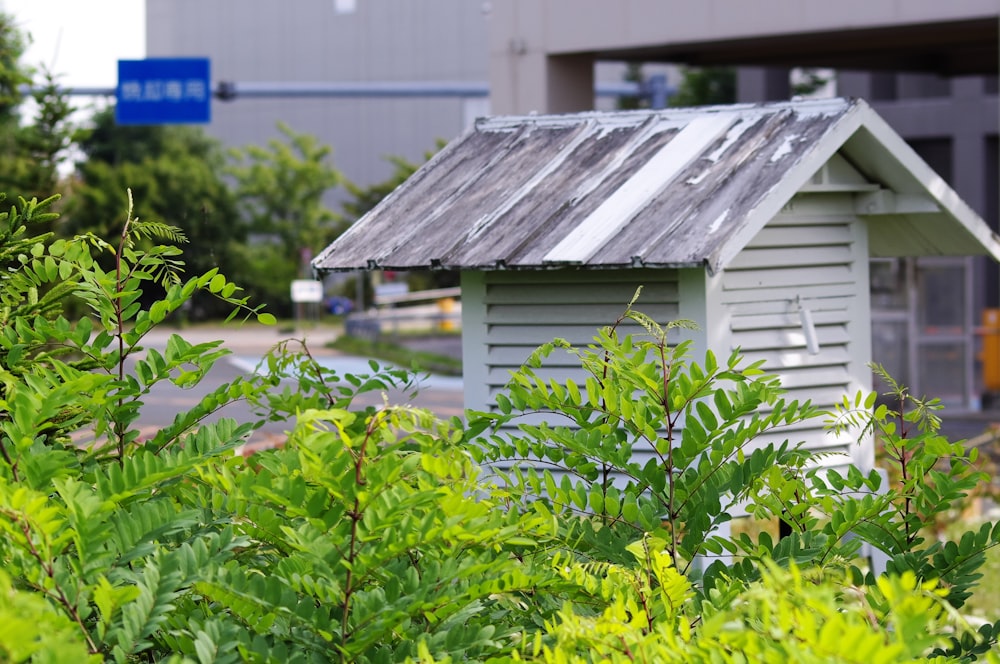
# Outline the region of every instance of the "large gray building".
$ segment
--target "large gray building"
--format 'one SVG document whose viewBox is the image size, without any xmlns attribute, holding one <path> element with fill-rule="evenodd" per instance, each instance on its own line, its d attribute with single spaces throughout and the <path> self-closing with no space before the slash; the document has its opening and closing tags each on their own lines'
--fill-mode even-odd
<svg viewBox="0 0 1000 664">
<path fill-rule="evenodd" d="M 489 82 L 490 98 L 325 99 L 307 98 L 244 99 L 214 105 L 214 121 L 208 130 L 232 145 L 262 142 L 274 134 L 278 118 L 333 145 L 338 165 L 351 179 L 367 185 L 389 175 L 385 155 L 401 155 L 416 160 L 440 138 L 456 137 L 476 114 L 579 111 L 595 107 L 594 82 L 603 75 L 598 63 L 624 61 L 739 66 L 738 93 L 740 102 L 788 99 L 790 68 L 827 67 L 836 70 L 836 94 L 864 97 L 995 231 L 998 223 L 998 109 L 997 96 L 999 1 L 879 0 L 757 0 L 738 2 L 731 0 L 426 0 L 419 2 L 395 0 L 147 0 L 147 42 L 149 56 L 211 56 L 215 80 L 245 83 L 303 83 L 368 81 Z M 872 263 L 874 356 L 916 392 L 934 393 L 953 405 L 976 407 L 979 391 L 976 329 L 983 309 L 1000 305 L 1000 277 L 994 263 L 961 257 L 881 260 Z"/>
<path fill-rule="evenodd" d="M 187 56 L 210 57 L 214 82 L 237 82 L 237 88 L 308 87 L 315 83 L 424 82 L 485 83 L 489 16 L 482 3 L 465 0 L 436 0 L 429 2 L 386 0 L 296 0 L 289 2 L 265 0 L 146 0 L 146 36 L 148 57 Z M 314 134 L 333 147 L 335 163 L 349 179 L 364 185 L 386 179 L 392 171 L 385 158 L 396 155 L 417 161 L 441 139 L 449 139 L 461 132 L 471 119 L 486 112 L 488 100 L 481 95 L 476 97 L 346 98 L 290 96 L 238 97 L 230 102 L 215 102 L 209 132 L 231 146 L 261 144 L 278 135 L 276 123 L 283 120 L 296 131 Z"/>
</svg>

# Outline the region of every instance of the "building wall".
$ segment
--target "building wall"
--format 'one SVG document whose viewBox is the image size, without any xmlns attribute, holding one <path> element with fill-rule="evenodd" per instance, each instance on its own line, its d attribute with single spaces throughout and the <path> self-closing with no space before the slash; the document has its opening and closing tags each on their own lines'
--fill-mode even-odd
<svg viewBox="0 0 1000 664">
<path fill-rule="evenodd" d="M 819 408 L 829 409 L 846 395 L 868 389 L 868 375 L 870 308 L 868 290 L 868 248 L 866 224 L 856 217 L 853 196 L 849 193 L 806 193 L 796 195 L 778 216 L 768 223 L 718 277 L 708 279 L 709 302 L 716 301 L 713 326 L 728 331 L 728 348 L 740 348 L 750 362 L 762 360 L 765 371 L 779 375 L 790 400 L 811 401 Z M 846 452 L 863 470 L 872 467 L 871 446 L 858 446 L 856 440 L 836 439 L 823 431 L 820 420 L 796 426 L 785 433 L 793 440 L 805 439 L 812 450 Z M 807 310 L 815 332 L 815 347 L 811 348 L 802 310 Z"/>
<path fill-rule="evenodd" d="M 495 406 L 495 396 L 535 348 L 558 337 L 580 347 L 589 344 L 599 329 L 612 324 L 621 316 L 638 287 L 644 288 L 635 308 L 659 321 L 668 322 L 681 316 L 678 270 L 573 270 L 561 269 L 548 271 L 467 271 L 462 274 L 463 308 L 463 368 L 466 408 L 488 410 Z M 545 375 L 562 380 L 569 377 L 582 383 L 584 375 L 577 361 L 559 351 L 546 362 Z M 630 321 L 620 328 L 626 333 L 638 332 L 642 329 Z"/>
<path fill-rule="evenodd" d="M 923 66 L 947 69 L 976 68 L 975 58 L 993 58 L 988 67 L 995 72 L 996 44 L 987 42 L 995 34 L 1000 9 L 995 0 L 868 2 L 860 0 L 832 3 L 815 0 L 700 0 L 694 3 L 683 0 L 509 0 L 494 4 L 490 45 L 491 106 L 499 114 L 569 112 L 590 109 L 585 91 L 592 61 L 624 59 L 695 64 L 817 66 L 863 69 L 869 66 L 885 69 L 897 58 L 895 47 L 918 50 Z M 748 74 L 773 90 L 765 98 L 774 100 L 774 82 L 760 69 Z M 778 87 L 787 99 L 787 80 Z"/>
<path fill-rule="evenodd" d="M 393 0 L 358 0 L 352 3 L 327 0 L 296 0 L 289 2 L 263 0 L 147 0 L 147 56 L 206 56 L 211 58 L 214 81 L 256 82 L 485 81 L 489 16 L 481 3 L 464 0 L 438 0 L 422 3 Z M 333 147 L 335 164 L 350 179 L 364 185 L 387 179 L 392 170 L 385 157 L 396 154 L 419 162 L 439 139 L 451 139 L 461 133 L 471 118 L 485 113 L 486 99 L 305 99 L 278 98 L 213 101 L 213 121 L 206 129 L 229 146 L 260 144 L 279 135 L 274 126 L 281 119 L 297 131 L 314 134 Z"/>
<path fill-rule="evenodd" d="M 944 3 L 937 0 L 911 0 L 888 2 L 854 0 L 832 3 L 819 0 L 701 0 L 694 2 L 678 0 L 507 0 L 494 3 L 497 26 L 492 43 L 493 53 L 502 53 L 510 49 L 506 35 L 521 35 L 527 53 L 543 50 L 550 54 L 561 54 L 630 49 L 667 43 L 690 43 L 727 40 L 746 40 L 812 32 L 849 29 L 873 29 L 891 25 L 960 21 L 998 15 L 996 0 L 960 0 Z"/>
<path fill-rule="evenodd" d="M 463 356 L 466 408 L 490 411 L 509 377 L 537 347 L 558 337 L 578 346 L 587 346 L 599 328 L 615 322 L 639 285 L 644 288 L 635 308 L 663 324 L 681 318 L 695 321 L 693 361 L 700 363 L 707 347 L 723 359 L 739 348 L 749 362 L 764 360 L 764 370 L 779 375 L 790 399 L 810 400 L 827 410 L 845 396 L 867 387 L 869 348 L 868 246 L 866 226 L 855 215 L 852 194 L 800 194 L 754 238 L 744 251 L 721 273 L 712 277 L 700 269 L 668 270 L 608 270 L 500 271 L 463 273 Z M 811 450 L 845 453 L 863 470 L 873 467 L 872 447 L 851 439 L 835 438 L 823 431 L 821 419 L 782 430 L 780 436 L 760 442 L 805 441 Z M 575 358 L 557 350 L 545 361 L 539 375 L 563 382 L 569 378 L 583 386 L 587 376 Z M 811 352 L 799 309 L 809 309 L 819 346 Z M 619 332 L 643 334 L 640 327 L 626 323 Z M 841 457 L 827 459 L 823 462 L 842 466 Z M 650 451 L 637 449 L 640 456 Z"/>
</svg>

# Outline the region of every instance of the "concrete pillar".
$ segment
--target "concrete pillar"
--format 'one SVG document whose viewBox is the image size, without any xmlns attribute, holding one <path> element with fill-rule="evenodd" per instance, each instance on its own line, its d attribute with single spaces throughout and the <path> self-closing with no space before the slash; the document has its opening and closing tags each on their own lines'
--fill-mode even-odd
<svg viewBox="0 0 1000 664">
<path fill-rule="evenodd" d="M 496 114 L 563 113 L 592 110 L 594 103 L 594 62 L 590 56 L 549 56 L 540 52 L 530 52 L 524 44 L 514 43 L 506 54 L 498 54 L 491 58 L 491 112 Z"/>
<path fill-rule="evenodd" d="M 549 55 L 546 3 L 535 0 L 506 0 L 494 3 L 491 18 L 490 66 L 491 112 L 496 114 L 559 113 L 589 110 L 594 107 L 594 59 L 588 55 Z"/>
<path fill-rule="evenodd" d="M 871 100 L 894 100 L 898 98 L 898 78 L 894 72 L 876 72 L 869 75 L 870 81 L 870 90 L 868 96 Z"/>
<path fill-rule="evenodd" d="M 574 56 L 549 56 L 546 61 L 547 104 L 544 112 L 553 113 L 567 113 L 592 110 L 594 105 L 594 62 L 591 56 L 576 55 Z"/>
<path fill-rule="evenodd" d="M 512 44 L 510 52 L 503 54 L 492 54 L 490 64 L 490 101 L 491 113 L 499 115 L 522 114 L 533 112 L 545 112 L 548 104 L 548 98 L 545 57 L 543 53 L 528 53 L 521 49 L 521 44 Z"/>
<path fill-rule="evenodd" d="M 489 62 L 491 114 L 523 114 L 533 111 L 544 112 L 548 104 L 546 68 L 546 54 L 544 48 L 544 16 L 541 2 L 523 2 L 519 0 L 492 3 Z"/>
<path fill-rule="evenodd" d="M 955 123 L 952 145 L 953 187 L 958 195 L 979 214 L 985 217 L 991 208 L 987 197 L 996 196 L 995 183 L 988 183 L 984 174 L 997 171 L 987 163 L 993 157 L 988 149 L 987 138 L 996 132 L 996 119 L 984 122 L 983 114 L 978 110 L 985 104 L 984 81 L 980 76 L 957 77 L 951 80 L 951 100 L 956 108 L 956 116 L 976 120 Z M 995 263 L 989 260 L 977 260 L 975 270 L 974 309 L 978 311 L 985 306 L 997 306 L 999 274 Z"/>
<path fill-rule="evenodd" d="M 951 101 L 955 108 L 955 121 L 952 128 L 954 138 L 952 144 L 953 186 L 958 194 L 980 215 L 985 215 L 988 209 L 987 196 L 993 194 L 993 187 L 988 187 L 983 174 L 987 169 L 988 150 L 986 140 L 997 133 L 998 121 L 996 117 L 986 115 L 981 110 L 987 106 L 983 77 L 968 76 L 951 79 Z"/>
<path fill-rule="evenodd" d="M 838 71 L 836 74 L 836 96 L 843 97 L 859 98 L 870 100 L 872 96 L 871 92 L 872 84 L 872 75 L 867 72 L 849 71 Z"/>
<path fill-rule="evenodd" d="M 737 75 L 737 101 L 745 103 L 753 103 L 786 100 L 791 97 L 789 77 L 790 69 L 782 67 L 739 67 Z"/>
</svg>

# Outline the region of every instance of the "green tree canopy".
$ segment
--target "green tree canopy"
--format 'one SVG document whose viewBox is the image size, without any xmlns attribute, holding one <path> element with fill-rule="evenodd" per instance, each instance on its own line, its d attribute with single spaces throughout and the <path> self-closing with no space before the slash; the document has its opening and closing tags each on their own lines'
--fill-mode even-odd
<svg viewBox="0 0 1000 664">
<path fill-rule="evenodd" d="M 11 15 L 0 12 L 0 129 L 7 129 L 17 122 L 17 110 L 23 98 L 19 87 L 31 81 L 30 72 L 25 66 L 22 61 L 26 44 L 26 38 L 16 25 Z"/>
<path fill-rule="evenodd" d="M 349 196 L 342 206 L 349 223 L 353 223 L 373 208 L 411 176 L 420 166 L 400 156 L 391 156 L 387 158 L 393 169 L 390 176 L 386 180 L 364 187 L 348 180 L 344 180 L 344 186 Z M 433 155 L 433 150 L 425 155 L 427 160 Z M 443 148 L 443 143 L 439 143 L 437 149 Z"/>
<path fill-rule="evenodd" d="M 310 275 L 309 259 L 336 238 L 345 228 L 344 220 L 325 205 L 324 198 L 330 190 L 342 184 L 342 176 L 330 163 L 331 147 L 322 144 L 313 136 L 296 132 L 282 122 L 278 124 L 282 139 L 272 139 L 264 146 L 252 146 L 231 152 L 235 163 L 226 171 L 235 178 L 235 191 L 244 228 L 249 234 L 248 243 L 239 248 L 241 259 L 248 268 L 243 283 L 251 294 L 268 304 L 272 311 L 286 313 L 290 312 L 289 284 L 294 279 Z"/>
<path fill-rule="evenodd" d="M 77 164 L 79 181 L 69 203 L 63 230 L 65 234 L 91 232 L 108 240 L 115 238 L 121 226 L 127 205 L 127 189 L 132 190 L 136 205 L 135 213 L 140 219 L 160 220 L 182 228 L 190 242 L 185 259 L 191 272 L 203 272 L 215 267 L 240 274 L 234 247 L 245 240 L 245 228 L 238 223 L 233 196 L 223 177 L 225 155 L 219 143 L 197 128 L 184 126 L 119 126 L 114 122 L 113 108 L 95 114 L 93 131 L 80 144 L 87 159 Z M 207 298 L 195 302 L 196 313 L 213 316 L 212 299 Z"/>
<path fill-rule="evenodd" d="M 35 105 L 35 111 L 32 122 L 17 127 L 11 134 L 14 146 L 14 157 L 11 161 L 11 167 L 4 172 L 3 183 L 10 190 L 28 199 L 35 198 L 42 199 L 61 189 L 59 167 L 67 156 L 71 147 L 82 135 L 71 119 L 74 108 L 59 89 L 56 78 L 50 72 L 43 72 L 43 81 L 32 94 Z"/>
<path fill-rule="evenodd" d="M 725 104 L 735 103 L 736 99 L 736 69 L 728 67 L 694 68 L 690 67 L 683 70 L 683 77 L 676 93 L 670 97 L 669 104 L 676 107 Z"/>
<path fill-rule="evenodd" d="M 635 110 L 649 108 L 649 102 L 648 97 L 641 95 L 625 95 L 618 97 L 616 105 L 619 110 Z M 626 70 L 623 79 L 627 82 L 643 84 L 644 77 L 641 63 L 630 62 L 626 64 Z"/>
<path fill-rule="evenodd" d="M 391 156 L 386 159 L 392 165 L 393 171 L 386 180 L 364 187 L 345 179 L 344 185 L 349 197 L 342 205 L 349 223 L 353 223 L 371 210 L 403 183 L 421 166 L 421 165 L 399 156 Z M 407 276 L 407 282 L 412 290 L 421 290 L 429 288 L 441 288 L 458 286 L 460 279 L 458 271 L 411 271 Z M 433 150 L 426 151 L 423 156 L 425 162 L 429 160 L 446 145 L 446 141 L 438 139 Z"/>
</svg>

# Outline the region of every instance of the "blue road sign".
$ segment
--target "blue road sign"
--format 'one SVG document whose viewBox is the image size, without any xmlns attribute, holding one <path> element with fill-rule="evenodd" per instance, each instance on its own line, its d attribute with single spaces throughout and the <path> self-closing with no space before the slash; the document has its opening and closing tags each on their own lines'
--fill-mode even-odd
<svg viewBox="0 0 1000 664">
<path fill-rule="evenodd" d="M 210 63 L 208 58 L 151 58 L 143 60 L 118 60 L 118 82 L 116 100 L 116 123 L 123 125 L 136 125 L 208 123 L 211 117 L 211 100 Z"/>
</svg>

